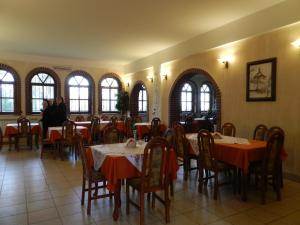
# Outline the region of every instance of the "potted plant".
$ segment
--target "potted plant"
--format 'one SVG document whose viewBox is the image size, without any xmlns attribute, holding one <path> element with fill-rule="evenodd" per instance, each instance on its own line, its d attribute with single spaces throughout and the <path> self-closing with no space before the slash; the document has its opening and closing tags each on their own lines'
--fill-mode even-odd
<svg viewBox="0 0 300 225">
<path fill-rule="evenodd" d="M 121 91 L 117 94 L 117 98 L 116 109 L 120 112 L 123 117 L 124 115 L 128 111 L 129 105 L 129 95 L 127 91 Z"/>
</svg>

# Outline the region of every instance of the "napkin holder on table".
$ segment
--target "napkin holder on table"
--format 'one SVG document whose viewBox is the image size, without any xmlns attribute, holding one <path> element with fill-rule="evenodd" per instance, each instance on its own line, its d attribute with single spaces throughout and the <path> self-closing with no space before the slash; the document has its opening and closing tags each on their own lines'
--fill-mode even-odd
<svg viewBox="0 0 300 225">
<path fill-rule="evenodd" d="M 128 148 L 135 148 L 136 146 L 136 140 L 133 138 L 129 138 L 126 142 L 125 146 Z"/>
</svg>

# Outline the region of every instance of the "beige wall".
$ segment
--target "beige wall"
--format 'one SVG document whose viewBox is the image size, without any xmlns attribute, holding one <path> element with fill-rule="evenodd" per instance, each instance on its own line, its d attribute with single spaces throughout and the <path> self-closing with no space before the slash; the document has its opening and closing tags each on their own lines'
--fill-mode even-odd
<svg viewBox="0 0 300 225">
<path fill-rule="evenodd" d="M 190 56 L 186 58 L 168 63 L 160 62 L 168 73 L 168 80 L 161 80 L 160 87 L 160 94 L 161 117 L 164 122 L 168 121 L 168 101 L 171 89 L 174 82 L 183 71 L 192 68 L 200 68 L 208 72 L 215 80 L 221 90 L 222 102 L 222 123 L 232 121 L 237 127 L 237 136 L 246 137 L 251 138 L 256 125 L 262 123 L 268 126 L 281 126 L 286 132 L 285 148 L 289 155 L 285 163 L 285 171 L 298 175 L 300 175 L 300 150 L 298 142 L 300 134 L 300 91 L 298 91 L 300 80 L 300 50 L 293 47 L 290 43 L 300 37 L 300 25 L 296 24 L 291 26 L 256 37 L 229 44 L 210 51 Z M 246 63 L 249 62 L 268 58 L 277 56 L 277 81 L 276 102 L 246 102 Z M 144 80 L 150 93 L 150 99 L 155 98 L 155 93 L 153 87 L 145 78 L 150 73 L 146 70 L 128 76 L 133 84 L 137 80 Z M 225 69 L 217 60 L 221 55 L 230 52 L 234 57 L 234 61 L 229 64 L 229 68 Z M 158 65 L 153 65 L 153 69 L 155 74 L 159 73 L 160 69 Z"/>
<path fill-rule="evenodd" d="M 26 112 L 25 105 L 25 80 L 28 73 L 33 69 L 37 67 L 47 67 L 55 71 L 59 77 L 61 82 L 61 94 L 64 98 L 65 92 L 64 87 L 65 79 L 70 72 L 77 70 L 82 70 L 90 74 L 94 80 L 95 86 L 95 98 L 96 102 L 95 107 L 95 113 L 98 114 L 98 83 L 102 76 L 108 73 L 115 73 L 120 76 L 122 75 L 120 71 L 109 69 L 89 67 L 79 66 L 66 66 L 71 68 L 71 70 L 52 69 L 55 64 L 36 63 L 24 61 L 10 60 L 0 59 L 0 63 L 8 65 L 14 68 L 18 73 L 20 77 L 21 81 L 21 109 L 24 114 Z M 0 116 L 3 118 L 10 118 L 13 116 Z M 40 116 L 29 116 L 29 118 L 37 118 Z"/>
</svg>

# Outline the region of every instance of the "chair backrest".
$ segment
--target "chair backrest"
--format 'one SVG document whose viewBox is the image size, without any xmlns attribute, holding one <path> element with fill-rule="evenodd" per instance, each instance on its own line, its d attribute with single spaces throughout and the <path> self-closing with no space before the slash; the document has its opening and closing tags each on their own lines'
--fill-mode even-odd
<svg viewBox="0 0 300 225">
<path fill-rule="evenodd" d="M 208 130 L 200 130 L 198 133 L 198 141 L 199 153 L 200 165 L 205 169 L 213 170 L 216 166 L 216 162 L 213 155 L 214 144 L 214 140 L 211 134 Z"/>
<path fill-rule="evenodd" d="M 236 131 L 236 130 L 235 126 L 231 123 L 227 122 L 229 123 L 224 123 L 221 129 L 221 133 L 226 136 L 230 136 L 235 137 Z"/>
<path fill-rule="evenodd" d="M 142 122 L 142 118 L 139 116 L 135 116 L 134 119 L 134 123 L 138 123 Z"/>
<path fill-rule="evenodd" d="M 261 140 L 261 141 L 265 140 L 266 132 L 267 134 L 268 129 L 265 125 L 261 124 L 257 125 L 254 131 L 253 135 L 253 139 L 256 140 Z"/>
<path fill-rule="evenodd" d="M 96 141 L 97 141 L 98 135 L 100 132 L 101 127 L 100 124 L 100 118 L 98 117 L 93 117 L 91 121 L 91 137 L 93 142 Z"/>
<path fill-rule="evenodd" d="M 133 127 L 133 122 L 131 117 L 126 117 L 125 122 L 125 126 L 126 136 L 127 138 L 131 138 L 134 136 L 133 133 L 132 125 Z"/>
<path fill-rule="evenodd" d="M 157 117 L 156 117 L 152 119 L 151 124 L 151 128 L 150 132 L 152 137 L 160 136 L 161 135 L 160 130 L 161 120 Z"/>
<path fill-rule="evenodd" d="M 118 129 L 116 127 L 109 125 L 105 127 L 103 131 L 103 135 L 104 143 L 107 144 L 120 143 L 120 135 Z"/>
<path fill-rule="evenodd" d="M 168 185 L 169 169 L 169 148 L 168 143 L 165 138 L 159 137 L 155 137 L 149 141 L 145 147 L 144 152 L 143 158 L 143 162 L 141 178 L 141 184 L 143 189 L 154 190 L 152 191 L 163 189 L 165 185 Z"/>
<path fill-rule="evenodd" d="M 88 121 L 92 121 L 94 117 L 97 117 L 95 115 L 91 114 L 87 116 L 86 120 Z"/>
<path fill-rule="evenodd" d="M 284 141 L 284 134 L 280 131 L 274 131 L 270 136 L 268 140 L 266 149 L 263 161 L 263 173 L 266 174 L 279 173 L 280 167 L 280 153 L 283 147 Z"/>
<path fill-rule="evenodd" d="M 191 116 L 187 116 L 185 120 L 185 132 L 188 133 L 192 133 L 193 131 L 193 122 L 194 118 Z"/>
<path fill-rule="evenodd" d="M 62 138 L 66 141 L 70 143 L 72 142 L 74 137 L 77 132 L 76 129 L 76 125 L 73 121 L 69 120 L 65 120 L 67 121 L 63 122 L 62 127 Z"/>
<path fill-rule="evenodd" d="M 74 142 L 74 146 L 78 151 L 81 157 L 83 172 L 83 176 L 88 177 L 92 176 L 91 175 L 91 168 L 88 160 L 88 156 L 87 153 L 88 149 L 83 147 L 83 141 L 81 135 L 77 134 L 75 134 Z"/>
<path fill-rule="evenodd" d="M 115 127 L 116 127 L 116 125 L 118 118 L 116 116 L 112 116 L 110 120 L 111 124 Z"/>
<path fill-rule="evenodd" d="M 187 145 L 187 140 L 186 140 L 184 127 L 180 125 L 178 125 L 174 127 L 175 139 L 175 150 L 178 157 L 184 157 Z"/>
<path fill-rule="evenodd" d="M 176 121 L 172 122 L 172 128 L 173 128 L 178 125 L 182 125 L 181 124 L 179 121 Z"/>
<path fill-rule="evenodd" d="M 85 120 L 83 115 L 78 115 L 77 117 L 76 115 L 75 121 L 77 122 L 84 121 Z"/>
<path fill-rule="evenodd" d="M 101 115 L 100 119 L 103 121 L 109 121 L 109 116 L 104 114 L 102 115 Z"/>
<path fill-rule="evenodd" d="M 17 129 L 18 131 L 18 135 L 21 136 L 25 136 L 29 134 L 31 134 L 31 124 L 30 120 L 26 119 L 28 118 L 23 117 L 17 120 L 17 124 L 18 128 Z"/>
<path fill-rule="evenodd" d="M 268 141 L 271 135 L 275 132 L 280 132 L 284 135 L 282 136 L 285 136 L 285 133 L 282 128 L 281 128 L 277 126 L 274 126 L 270 128 L 269 129 L 266 133 L 265 140 Z"/>
<path fill-rule="evenodd" d="M 163 137 L 166 139 L 170 147 L 173 148 L 175 145 L 175 132 L 173 128 L 168 128 L 164 133 Z"/>
</svg>

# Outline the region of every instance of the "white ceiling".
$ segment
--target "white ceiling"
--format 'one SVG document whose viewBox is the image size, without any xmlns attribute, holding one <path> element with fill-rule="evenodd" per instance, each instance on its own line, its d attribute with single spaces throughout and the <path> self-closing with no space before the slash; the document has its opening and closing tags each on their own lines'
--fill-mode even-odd
<svg viewBox="0 0 300 225">
<path fill-rule="evenodd" d="M 218 28 L 226 24 L 282 2 L 283 0 L 164 0 L 55 0 L 0 0 L 0 52 L 10 52 L 20 54 L 27 54 L 51 57 L 60 57 L 69 59 L 92 60 L 107 64 L 117 64 L 124 65 L 175 45 L 196 36 Z"/>
</svg>

